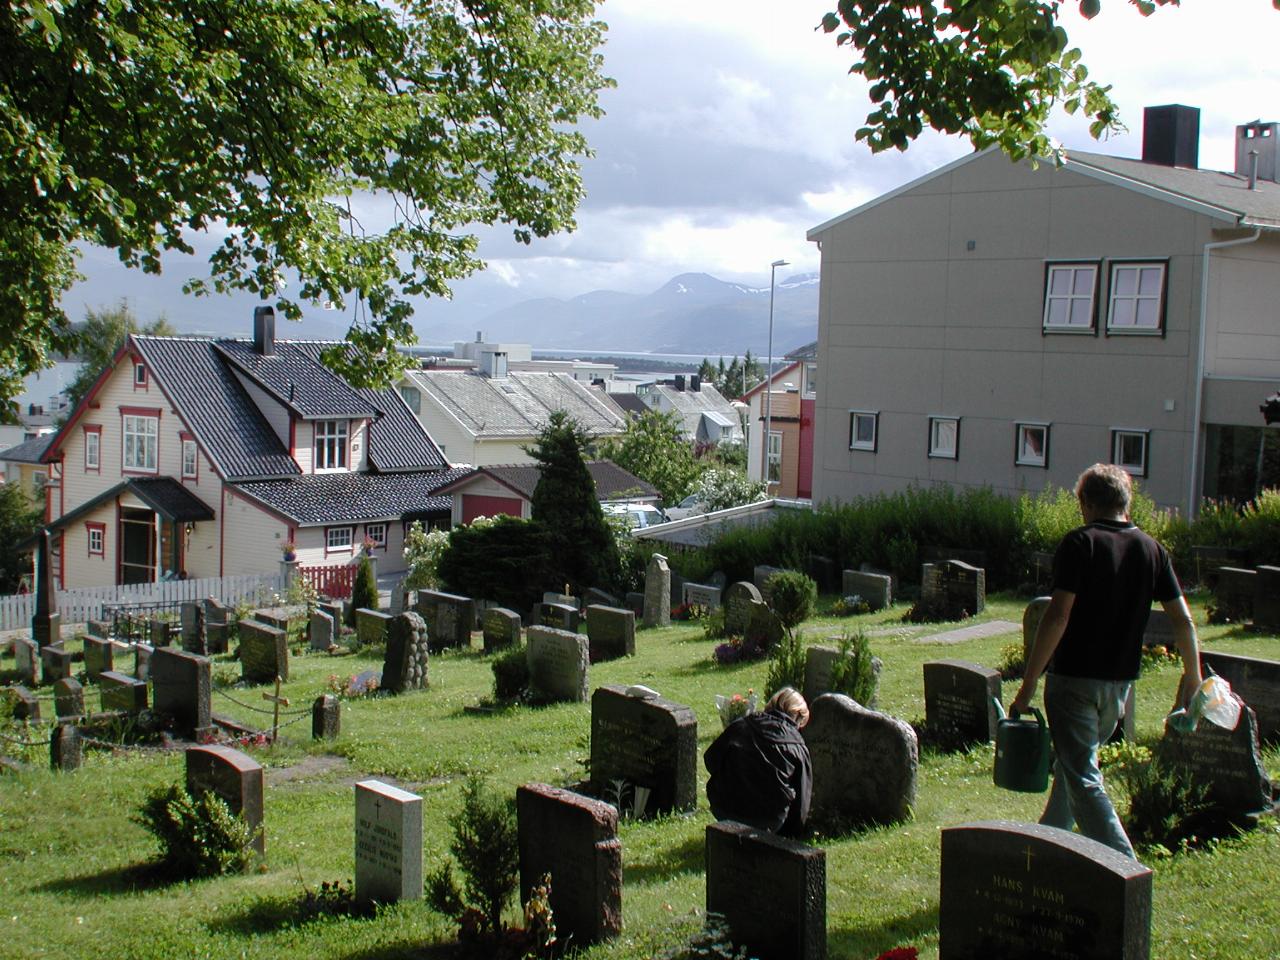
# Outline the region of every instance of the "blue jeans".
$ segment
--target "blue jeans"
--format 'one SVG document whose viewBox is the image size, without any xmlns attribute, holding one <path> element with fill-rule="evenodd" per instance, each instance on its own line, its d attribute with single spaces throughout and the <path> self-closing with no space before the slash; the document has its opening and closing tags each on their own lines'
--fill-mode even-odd
<svg viewBox="0 0 1280 960">
<path fill-rule="evenodd" d="M 1129 681 L 1111 681 L 1050 674 L 1045 677 L 1044 703 L 1055 754 L 1053 784 L 1040 823 L 1068 830 L 1077 824 L 1081 833 L 1130 857 L 1135 856 L 1131 844 L 1105 790 L 1098 764 L 1098 748 L 1110 738 L 1122 716 L 1130 685 Z"/>
</svg>

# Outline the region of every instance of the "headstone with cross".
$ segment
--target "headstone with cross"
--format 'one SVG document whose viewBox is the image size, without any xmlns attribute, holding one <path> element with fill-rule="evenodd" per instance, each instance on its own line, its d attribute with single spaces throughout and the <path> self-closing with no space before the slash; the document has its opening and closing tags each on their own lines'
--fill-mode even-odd
<svg viewBox="0 0 1280 960">
<path fill-rule="evenodd" d="M 422 797 L 373 779 L 355 783 L 355 895 L 358 901 L 387 903 L 421 898 L 423 891 L 423 872 L 422 868 L 423 834 Z"/>
</svg>

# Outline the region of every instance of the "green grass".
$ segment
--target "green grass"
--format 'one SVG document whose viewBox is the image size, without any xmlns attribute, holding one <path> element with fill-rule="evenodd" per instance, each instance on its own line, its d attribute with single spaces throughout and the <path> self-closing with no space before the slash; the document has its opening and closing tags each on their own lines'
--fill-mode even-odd
<svg viewBox="0 0 1280 960">
<path fill-rule="evenodd" d="M 524 782 L 571 783 L 583 777 L 589 732 L 589 706 L 516 707 L 484 717 L 463 712 L 491 691 L 490 660 L 473 651 L 432 657 L 430 690 L 395 698 L 343 701 L 342 737 L 333 744 L 312 743 L 308 718 L 284 728 L 280 745 L 249 751 L 268 768 L 266 794 L 267 864 L 259 873 L 163 886 L 150 885 L 136 868 L 156 852 L 152 838 L 129 818 L 150 788 L 182 779 L 182 753 L 89 754 L 80 772 L 57 776 L 37 765 L 28 773 L 0 777 L 0 957 L 388 958 L 445 956 L 453 925 L 419 901 L 383 909 L 376 920 L 341 918 L 301 919 L 295 904 L 304 889 L 353 875 L 353 782 L 370 776 L 391 779 L 424 797 L 426 869 L 432 870 L 450 843 L 446 818 L 459 806 L 463 773 L 480 770 L 509 795 Z M 915 820 L 900 826 L 840 837 L 815 838 L 827 851 L 829 956 L 868 959 L 895 945 L 916 945 L 924 958 L 936 958 L 940 829 L 979 818 L 1037 819 L 1044 797 L 1003 792 L 992 786 L 990 747 L 948 756 L 927 753 L 922 758 Z M 1272 880 L 1280 848 L 1280 834 L 1273 823 L 1241 840 L 1151 863 L 1155 870 L 1153 958 L 1280 956 Z M 619 939 L 584 952 L 590 959 L 659 957 L 700 925 L 704 893 L 702 837 L 711 819 L 701 785 L 695 814 L 622 825 L 625 931 Z M 713 695 L 764 688 L 765 663 L 715 668 L 698 625 L 682 624 L 639 634 L 637 658 L 592 666 L 590 683 L 644 683 L 697 712 L 702 750 L 719 730 Z M 914 642 L 946 626 L 902 624 L 903 608 L 846 620 L 818 617 L 803 628 L 814 641 L 860 625 L 872 633 L 873 652 L 885 661 L 878 706 L 906 720 L 923 716 L 922 662 L 955 657 L 991 665 L 1019 632 L 946 646 Z M 377 653 L 339 657 L 296 655 L 284 693 L 298 710 L 324 691 L 328 677 L 381 667 Z M 1138 684 L 1138 738 L 1153 743 L 1174 696 L 1178 667 L 1151 672 Z M 1202 637 L 1215 649 L 1274 658 L 1277 640 L 1223 627 L 1202 627 Z M 992 600 L 982 618 L 1019 621 L 1026 600 L 1002 596 Z M 214 711 L 261 724 L 271 721 L 215 694 Z M 263 710 L 262 687 L 226 691 L 239 700 Z M 1267 752 L 1271 771 L 1280 771 L 1280 755 Z"/>
</svg>

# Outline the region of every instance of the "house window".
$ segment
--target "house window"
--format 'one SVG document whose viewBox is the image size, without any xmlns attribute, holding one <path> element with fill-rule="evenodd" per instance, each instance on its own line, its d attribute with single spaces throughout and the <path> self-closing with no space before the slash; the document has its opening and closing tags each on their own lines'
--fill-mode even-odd
<svg viewBox="0 0 1280 960">
<path fill-rule="evenodd" d="M 767 466 L 767 482 L 774 483 L 780 482 L 781 478 L 783 438 L 782 432 L 772 431 L 768 435 Z"/>
<path fill-rule="evenodd" d="M 1116 428 L 1111 430 L 1112 444 L 1111 462 L 1121 467 L 1133 476 L 1142 477 L 1147 476 L 1148 462 L 1149 431 L 1145 430 L 1124 428 Z"/>
<path fill-rule="evenodd" d="M 181 442 L 181 476 L 185 479 L 195 479 L 198 475 L 198 469 L 197 446 L 195 440 L 184 436 Z"/>
<path fill-rule="evenodd" d="M 417 388 L 410 386 L 401 386 L 399 389 L 401 395 L 405 402 L 415 414 L 421 414 L 421 393 Z"/>
<path fill-rule="evenodd" d="M 1047 467 L 1048 461 L 1049 424 L 1021 422 L 1016 424 L 1016 442 L 1015 463 L 1019 465 Z"/>
<path fill-rule="evenodd" d="M 32 478 L 32 487 L 33 495 L 37 497 L 42 496 L 45 490 L 49 485 L 49 477 L 47 471 L 38 471 L 33 471 Z"/>
<path fill-rule="evenodd" d="M 126 414 L 123 418 L 123 469 L 136 471 L 157 472 L 158 427 L 158 417 Z"/>
<path fill-rule="evenodd" d="M 816 396 L 818 378 L 817 363 L 806 363 L 804 368 L 805 386 L 804 392 L 806 396 Z"/>
<path fill-rule="evenodd" d="M 84 434 L 85 448 L 84 457 L 85 461 L 84 465 L 86 470 L 100 471 L 101 427 L 95 428 L 86 428 Z"/>
<path fill-rule="evenodd" d="M 367 524 L 365 528 L 365 534 L 368 539 L 372 540 L 377 547 L 385 550 L 387 545 L 387 526 L 384 522 L 377 524 Z"/>
<path fill-rule="evenodd" d="M 1067 264 L 1048 264 L 1046 272 L 1045 297 L 1043 317 L 1043 330 L 1047 332 L 1092 332 L 1094 324 L 1098 263 L 1071 263 Z"/>
<path fill-rule="evenodd" d="M 1107 329 L 1109 333 L 1161 333 L 1163 328 L 1163 308 L 1166 272 L 1164 263 L 1114 263 L 1111 267 Z"/>
<path fill-rule="evenodd" d="M 133 368 L 134 378 L 134 383 L 135 387 L 146 387 L 148 382 L 147 366 L 143 363 L 135 363 Z"/>
<path fill-rule="evenodd" d="M 105 524 L 97 522 L 86 522 L 88 546 L 88 556 L 105 556 Z"/>
<path fill-rule="evenodd" d="M 353 527 L 348 526 L 344 527 L 334 527 L 326 529 L 326 553 L 341 552 L 350 552 L 353 540 Z"/>
<path fill-rule="evenodd" d="M 315 459 L 314 470 L 336 470 L 347 469 L 347 449 L 348 423 L 344 420 L 315 421 L 315 439 L 314 443 Z"/>
<path fill-rule="evenodd" d="M 849 446 L 851 450 L 864 450 L 875 451 L 877 446 L 878 432 L 877 426 L 878 420 L 878 412 L 862 411 L 850 411 L 850 423 Z"/>
<path fill-rule="evenodd" d="M 928 456 L 933 458 L 958 459 L 958 442 L 959 418 L 949 417 L 930 417 L 929 445 Z"/>
</svg>

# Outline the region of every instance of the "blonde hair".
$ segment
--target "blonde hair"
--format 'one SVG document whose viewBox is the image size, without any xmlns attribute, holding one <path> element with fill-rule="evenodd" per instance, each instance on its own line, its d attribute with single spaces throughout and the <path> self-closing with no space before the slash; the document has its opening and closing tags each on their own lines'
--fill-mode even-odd
<svg viewBox="0 0 1280 960">
<path fill-rule="evenodd" d="M 808 723 L 810 715 L 807 703 L 802 695 L 792 687 L 786 686 L 776 691 L 766 704 L 766 709 L 773 709 L 786 713 L 795 721 L 798 727 L 802 728 Z"/>
</svg>

